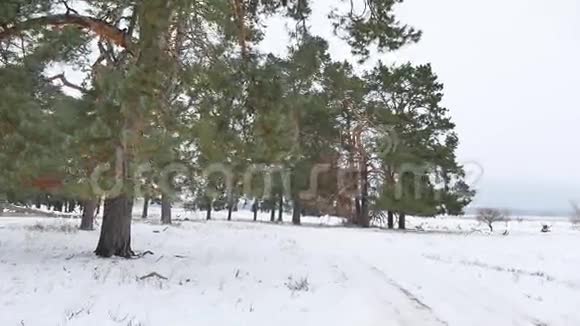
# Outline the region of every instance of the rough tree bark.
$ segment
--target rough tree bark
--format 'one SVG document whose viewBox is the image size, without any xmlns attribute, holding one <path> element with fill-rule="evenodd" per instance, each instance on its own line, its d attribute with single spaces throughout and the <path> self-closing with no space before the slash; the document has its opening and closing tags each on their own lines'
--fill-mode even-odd
<svg viewBox="0 0 580 326">
<path fill-rule="evenodd" d="M 97 199 L 89 199 L 84 202 L 83 209 L 83 213 L 81 218 L 81 222 L 80 229 L 82 230 L 91 231 L 89 230 L 94 230 L 94 222 L 95 212 L 97 208 Z"/>
<path fill-rule="evenodd" d="M 234 203 L 233 196 L 229 196 L 228 199 L 228 211 L 227 220 L 230 221 L 232 220 L 232 214 Z"/>
<path fill-rule="evenodd" d="M 405 213 L 399 213 L 398 228 L 402 230 L 405 230 L 406 228 L 406 217 Z"/>
<path fill-rule="evenodd" d="M 387 217 L 388 229 L 394 229 L 394 215 L 393 211 L 388 211 L 387 213 Z"/>
<path fill-rule="evenodd" d="M 149 195 L 145 195 L 144 200 L 143 208 L 142 212 L 142 216 L 140 216 L 144 219 L 148 218 L 148 212 L 149 202 L 150 200 Z"/>
<path fill-rule="evenodd" d="M 296 198 L 294 198 L 293 202 L 293 206 L 292 223 L 295 225 L 300 225 L 301 223 L 301 209 L 300 201 Z"/>
<path fill-rule="evenodd" d="M 253 217 L 253 221 L 257 221 L 258 209 L 258 203 L 256 199 L 252 205 Z"/>
<path fill-rule="evenodd" d="M 354 200 L 355 200 L 355 212 L 353 220 L 352 219 L 353 224 L 358 225 L 360 224 L 361 208 L 360 200 L 357 196 Z"/>
<path fill-rule="evenodd" d="M 129 213 L 129 202 L 127 194 L 122 194 L 116 197 L 105 199 L 103 218 L 99 242 L 95 251 L 97 256 L 104 257 L 118 256 L 128 258 L 133 257 L 134 253 L 131 248 L 131 217 Z"/>
<path fill-rule="evenodd" d="M 279 195 L 279 207 L 278 222 L 282 223 L 283 221 L 283 195 L 281 192 Z"/>
<path fill-rule="evenodd" d="M 274 198 L 271 198 L 271 203 L 272 205 L 270 213 L 270 222 L 275 222 L 276 204 L 276 200 L 275 202 Z"/>
<path fill-rule="evenodd" d="M 206 213 L 206 220 L 211 220 L 212 204 L 212 203 L 213 202 L 209 201 Z"/>
<path fill-rule="evenodd" d="M 171 209 L 171 203 L 170 199 L 167 195 L 163 194 L 162 196 L 161 205 L 161 220 L 162 224 L 171 224 L 172 222 Z"/>
<path fill-rule="evenodd" d="M 362 167 L 361 172 L 361 190 L 360 211 L 359 222 L 360 226 L 367 228 L 370 227 L 370 219 L 368 209 L 368 168 L 367 163 L 366 156 L 363 156 L 363 159 L 361 163 Z"/>
</svg>

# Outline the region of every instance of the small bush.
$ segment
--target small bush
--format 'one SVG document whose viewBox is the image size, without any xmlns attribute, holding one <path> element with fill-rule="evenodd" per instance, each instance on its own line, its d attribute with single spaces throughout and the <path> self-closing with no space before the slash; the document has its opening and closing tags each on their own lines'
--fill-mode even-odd
<svg viewBox="0 0 580 326">
<path fill-rule="evenodd" d="M 290 276 L 285 284 L 292 293 L 304 291 L 304 292 L 308 292 L 309 290 L 309 282 L 307 277 L 304 277 L 297 280 L 295 280 Z"/>
<path fill-rule="evenodd" d="M 507 212 L 502 212 L 501 210 L 489 208 L 478 209 L 478 213 L 476 219 L 480 222 L 485 223 L 489 228 L 492 233 L 494 231 L 493 224 L 497 222 L 508 222 L 509 220 Z"/>
</svg>

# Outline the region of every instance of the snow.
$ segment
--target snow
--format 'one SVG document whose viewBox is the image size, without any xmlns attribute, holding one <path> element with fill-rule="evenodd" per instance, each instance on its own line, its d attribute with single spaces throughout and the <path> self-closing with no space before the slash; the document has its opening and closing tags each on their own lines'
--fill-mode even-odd
<svg viewBox="0 0 580 326">
<path fill-rule="evenodd" d="M 409 226 L 413 229 L 420 225 L 424 231 L 411 230 L 406 232 L 338 227 L 342 221 L 337 218 L 307 218 L 305 227 L 251 222 L 251 211 L 234 212 L 237 221 L 223 221 L 225 212 L 213 213 L 218 220 L 203 221 L 204 214 L 175 209 L 173 218 L 181 220 L 169 227 L 157 224 L 158 207 L 153 206 L 149 221 L 135 220 L 133 228 L 133 248 L 155 252 L 138 259 L 98 259 L 92 253 L 98 238 L 98 232 L 75 231 L 79 220 L 29 217 L 0 217 L 0 325 L 296 325 L 580 325 L 580 231 L 565 220 L 546 220 L 552 227 L 552 233 L 540 233 L 542 220 L 528 220 L 509 223 L 509 235 L 502 236 L 506 224 L 498 223 L 496 233 L 490 234 L 474 220 L 449 218 L 427 219 L 409 219 Z M 156 276 L 140 279 L 152 272 L 168 280 Z M 269 214 L 261 213 L 260 219 L 269 220 Z"/>
</svg>

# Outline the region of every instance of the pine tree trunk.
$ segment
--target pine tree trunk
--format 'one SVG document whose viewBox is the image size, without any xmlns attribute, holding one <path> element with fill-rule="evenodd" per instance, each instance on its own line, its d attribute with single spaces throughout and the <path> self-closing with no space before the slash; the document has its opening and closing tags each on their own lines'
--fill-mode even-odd
<svg viewBox="0 0 580 326">
<path fill-rule="evenodd" d="M 279 207 L 278 222 L 282 223 L 283 221 L 283 195 L 281 192 L 279 195 Z"/>
<path fill-rule="evenodd" d="M 171 209 L 171 202 L 168 196 L 164 194 L 162 195 L 161 206 L 161 220 L 162 224 L 171 224 L 172 222 Z"/>
<path fill-rule="evenodd" d="M 295 225 L 300 225 L 301 223 L 301 206 L 299 201 L 296 197 L 295 199 L 294 197 L 293 204 L 292 223 Z"/>
<path fill-rule="evenodd" d="M 143 219 L 147 219 L 148 217 L 148 212 L 149 204 L 150 198 L 149 200 L 149 195 L 145 195 L 144 200 L 143 208 L 142 213 L 142 217 Z"/>
<path fill-rule="evenodd" d="M 132 196 L 128 196 L 128 211 L 131 218 L 132 218 L 133 213 L 134 201 L 134 195 L 130 195 Z"/>
<path fill-rule="evenodd" d="M 363 154 L 363 159 L 361 163 L 362 167 L 361 172 L 361 190 L 360 211 L 360 215 L 359 220 L 360 226 L 367 228 L 370 227 L 370 219 L 368 207 L 368 169 L 367 158 Z"/>
<path fill-rule="evenodd" d="M 57 201 L 55 204 L 55 208 L 54 210 L 59 212 L 63 212 L 63 202 L 61 201 Z"/>
<path fill-rule="evenodd" d="M 117 197 L 105 199 L 102 224 L 99 242 L 95 252 L 99 257 L 105 257 L 118 256 L 128 258 L 134 256 L 131 246 L 131 216 L 129 213 L 129 200 L 126 194 L 122 194 Z"/>
<path fill-rule="evenodd" d="M 356 198 L 355 199 L 355 215 L 353 220 L 353 224 L 358 225 L 360 224 L 361 208 L 360 202 L 358 197 Z"/>
<path fill-rule="evenodd" d="M 97 202 L 97 204 L 95 216 L 98 216 L 100 214 L 100 210 L 102 202 L 101 198 L 99 198 Z"/>
<path fill-rule="evenodd" d="M 206 220 L 211 220 L 212 205 L 210 201 L 207 208 L 206 216 Z"/>
<path fill-rule="evenodd" d="M 228 210 L 227 217 L 227 221 L 231 221 L 232 220 L 232 216 L 233 206 L 228 204 Z"/>
<path fill-rule="evenodd" d="M 399 215 L 398 226 L 399 229 L 404 230 L 406 229 L 406 215 L 404 213 L 400 213 Z"/>
<path fill-rule="evenodd" d="M 252 206 L 253 216 L 253 221 L 257 221 L 258 209 L 258 202 L 256 201 L 255 200 Z"/>
<path fill-rule="evenodd" d="M 83 209 L 83 213 L 82 215 L 80 229 L 89 231 L 90 230 L 94 230 L 94 222 L 95 212 L 97 205 L 97 200 L 95 199 L 89 199 L 84 202 Z"/>
<path fill-rule="evenodd" d="M 394 213 L 392 211 L 388 211 L 387 214 L 388 225 L 388 229 L 394 229 Z"/>
<path fill-rule="evenodd" d="M 234 203 L 233 196 L 229 196 L 228 199 L 228 211 L 227 220 L 230 221 L 232 220 L 232 214 Z"/>
<path fill-rule="evenodd" d="M 274 199 L 272 197 L 271 203 L 272 205 L 270 213 L 270 220 L 271 222 L 275 222 L 276 205 L 276 203 Z"/>
<path fill-rule="evenodd" d="M 68 207 L 67 212 L 69 213 L 73 213 L 76 207 L 76 202 L 74 201 L 69 201 L 68 203 Z"/>
</svg>

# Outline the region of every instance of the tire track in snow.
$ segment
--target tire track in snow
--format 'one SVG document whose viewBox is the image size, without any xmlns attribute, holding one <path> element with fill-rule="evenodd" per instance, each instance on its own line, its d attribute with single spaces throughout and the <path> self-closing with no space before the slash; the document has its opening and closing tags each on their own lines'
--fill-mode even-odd
<svg viewBox="0 0 580 326">
<path fill-rule="evenodd" d="M 417 309 L 428 312 L 431 317 L 440 325 L 449 325 L 448 323 L 437 316 L 431 307 L 422 301 L 415 295 L 407 289 L 388 276 L 386 273 L 375 266 L 368 264 L 366 264 L 373 273 L 380 277 L 384 282 L 400 291 Z"/>
<path fill-rule="evenodd" d="M 424 258 L 431 260 L 448 264 L 458 264 L 463 266 L 472 267 L 476 267 L 484 269 L 498 272 L 515 274 L 521 276 L 526 276 L 540 279 L 548 282 L 552 282 L 560 284 L 568 287 L 574 289 L 580 289 L 580 285 L 572 281 L 558 279 L 555 277 L 540 271 L 532 272 L 517 268 L 499 266 L 485 263 L 486 262 L 476 261 L 460 260 L 456 262 L 450 260 L 444 259 L 436 255 L 423 255 Z"/>
</svg>

